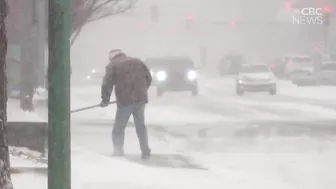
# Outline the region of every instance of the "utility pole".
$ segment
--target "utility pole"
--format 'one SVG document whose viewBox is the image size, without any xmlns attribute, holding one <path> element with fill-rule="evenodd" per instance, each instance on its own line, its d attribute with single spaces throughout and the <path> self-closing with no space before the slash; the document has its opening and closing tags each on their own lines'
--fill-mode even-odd
<svg viewBox="0 0 336 189">
<path fill-rule="evenodd" d="M 331 10 L 330 7 L 325 7 L 324 10 L 323 20 L 324 26 L 324 56 L 326 56 L 328 51 L 329 51 L 329 33 L 331 18 L 331 12 L 330 14 Z"/>
<path fill-rule="evenodd" d="M 48 189 L 71 189 L 71 170 L 70 137 L 70 15 L 69 0 L 48 0 L 48 11 L 48 34 L 49 57 L 48 64 L 48 126 L 49 124 L 48 142 L 49 146 L 48 151 Z"/>
</svg>

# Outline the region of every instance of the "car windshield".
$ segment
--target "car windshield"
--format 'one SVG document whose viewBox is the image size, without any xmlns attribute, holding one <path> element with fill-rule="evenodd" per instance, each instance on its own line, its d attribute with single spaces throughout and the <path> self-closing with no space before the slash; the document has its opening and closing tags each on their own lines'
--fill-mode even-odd
<svg viewBox="0 0 336 189">
<path fill-rule="evenodd" d="M 188 59 L 162 59 L 158 60 L 153 60 L 147 63 L 148 66 L 152 69 L 188 69 L 192 69 L 194 66 L 192 61 Z"/>
<path fill-rule="evenodd" d="M 313 62 L 311 58 L 309 57 L 295 57 L 291 58 L 288 60 L 296 64 L 303 65 L 313 65 Z"/>
<path fill-rule="evenodd" d="M 240 69 L 240 73 L 262 73 L 269 72 L 269 68 L 267 66 L 259 65 L 261 66 L 257 65 L 259 66 L 244 66 Z"/>
</svg>

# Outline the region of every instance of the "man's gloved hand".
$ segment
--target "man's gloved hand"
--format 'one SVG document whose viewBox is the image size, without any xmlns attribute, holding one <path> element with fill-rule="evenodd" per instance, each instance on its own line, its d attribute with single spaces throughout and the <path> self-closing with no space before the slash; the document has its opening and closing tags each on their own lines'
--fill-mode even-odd
<svg viewBox="0 0 336 189">
<path fill-rule="evenodd" d="M 107 101 L 102 100 L 100 104 L 100 107 L 107 107 L 109 104 L 109 102 Z"/>
</svg>

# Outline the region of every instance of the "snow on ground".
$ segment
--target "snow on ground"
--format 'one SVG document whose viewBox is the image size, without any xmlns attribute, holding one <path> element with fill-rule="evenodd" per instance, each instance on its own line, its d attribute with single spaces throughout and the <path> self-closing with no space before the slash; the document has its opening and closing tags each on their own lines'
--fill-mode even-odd
<svg viewBox="0 0 336 189">
<path fill-rule="evenodd" d="M 72 188 L 77 189 L 102 189 L 119 188 L 123 189 L 138 188 L 161 188 L 166 189 L 177 188 L 175 189 L 190 187 L 197 189 L 211 188 L 214 189 L 222 189 L 223 187 L 239 189 L 247 189 L 251 188 L 266 189 L 272 188 L 279 189 L 302 189 L 300 188 L 311 189 L 321 188 L 328 189 L 332 189 L 336 187 L 336 181 L 334 178 L 336 168 L 334 162 L 336 157 L 335 146 L 335 140 L 315 140 L 310 138 L 303 137 L 289 139 L 277 138 L 273 138 L 269 140 L 259 140 L 253 141 L 241 139 L 232 139 L 237 141 L 210 139 L 212 141 L 202 141 L 202 144 L 208 144 L 208 146 L 200 146 L 194 142 L 194 146 L 189 146 L 189 151 L 188 155 L 192 155 L 205 165 L 210 170 L 200 170 L 154 167 L 149 167 L 144 164 L 140 164 L 128 161 L 123 158 L 113 158 L 105 155 L 101 155 L 77 146 L 72 146 Z M 23 174 L 13 174 L 13 178 L 14 186 L 18 189 L 25 188 L 28 182 L 32 188 L 38 189 L 46 188 L 46 177 L 37 174 L 25 173 Z M 27 162 L 11 157 L 12 166 L 22 165 L 27 164 Z M 208 148 L 206 153 L 200 152 L 202 148 Z"/>
<path fill-rule="evenodd" d="M 287 85 L 286 90 L 280 90 L 279 94 L 289 96 L 302 98 L 313 99 L 328 101 L 336 102 L 336 86 L 321 86 L 303 87 L 299 87 L 295 85 Z"/>
<path fill-rule="evenodd" d="M 147 166 L 126 161 L 121 158 L 117 158 L 113 159 L 109 157 L 92 153 L 93 152 L 78 148 L 73 148 L 72 155 L 72 188 L 77 189 L 98 189 L 119 188 L 123 189 L 138 188 L 162 188 L 166 189 L 191 187 L 197 189 L 211 188 L 216 189 L 220 189 L 226 186 L 231 188 L 244 189 L 250 186 L 261 189 L 275 188 L 276 189 L 288 188 L 287 184 L 283 183 L 276 179 L 254 172 L 247 172 L 243 170 L 223 170 L 220 175 L 218 173 L 203 171 L 198 171 L 178 169 L 147 167 Z M 46 178 L 35 174 L 13 174 L 13 181 L 14 185 L 17 189 L 26 188 L 28 182 L 32 188 L 39 189 L 46 188 Z M 16 160 L 13 159 L 12 163 L 15 167 Z"/>
<path fill-rule="evenodd" d="M 149 104 L 146 109 L 146 115 L 151 115 L 146 118 L 148 124 L 160 124 L 165 123 L 165 125 L 174 125 L 183 123 L 187 124 L 198 123 L 209 123 L 209 119 L 210 121 L 215 122 L 226 120 L 237 120 L 233 118 L 229 118 L 224 116 L 211 114 L 204 111 L 197 110 L 192 108 L 177 104 L 172 104 L 172 101 L 164 102 L 163 104 L 157 103 L 156 104 L 154 100 L 150 100 Z M 96 104 L 100 103 L 99 86 L 92 86 L 92 87 L 83 89 L 81 87 L 73 89 L 72 100 L 72 105 L 73 109 L 79 108 Z M 98 120 L 99 119 L 104 120 L 108 119 L 109 120 L 114 119 L 116 108 L 117 107 L 113 104 L 106 108 L 98 108 L 94 110 L 90 110 L 83 112 L 79 112 L 72 115 L 72 119 L 79 119 L 83 117 L 88 119 L 90 118 Z M 93 100 L 96 96 L 96 101 L 94 102 Z"/>
<path fill-rule="evenodd" d="M 37 189 L 46 189 L 48 185 L 46 176 L 41 175 L 34 173 L 25 173 L 23 174 L 12 174 L 12 179 L 13 185 L 15 189 L 24 189 L 28 188 Z"/>
<path fill-rule="evenodd" d="M 43 122 L 47 120 L 38 114 L 39 113 L 33 112 L 26 112 L 21 110 L 20 107 L 20 102 L 17 100 L 15 100 L 9 99 L 7 105 L 7 111 L 8 121 L 16 121 L 35 122 Z"/>
<path fill-rule="evenodd" d="M 268 139 L 264 138 L 251 139 L 240 137 L 225 138 L 219 137 L 204 139 L 194 139 L 194 141 L 189 140 L 185 147 L 189 149 L 193 157 L 197 157 L 199 161 L 208 167 L 213 171 L 219 174 L 223 171 L 232 170 L 232 171 L 243 170 L 246 172 L 255 173 L 266 176 L 265 179 L 275 180 L 275 186 L 277 182 L 287 183 L 287 188 L 300 189 L 298 188 L 313 189 L 320 188 L 331 189 L 336 187 L 336 180 L 333 178 L 336 173 L 336 165 L 334 162 L 336 155 L 335 139 L 316 140 L 309 137 L 278 138 L 274 137 Z"/>
</svg>

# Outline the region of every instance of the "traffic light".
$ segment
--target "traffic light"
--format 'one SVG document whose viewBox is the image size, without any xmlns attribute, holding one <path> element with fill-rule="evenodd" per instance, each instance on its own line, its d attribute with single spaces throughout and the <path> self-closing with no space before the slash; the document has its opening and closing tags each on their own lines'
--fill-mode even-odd
<svg viewBox="0 0 336 189">
<path fill-rule="evenodd" d="M 291 10 L 292 8 L 292 7 L 291 3 L 287 1 L 286 3 L 285 1 L 285 9 L 287 10 Z"/>
<path fill-rule="evenodd" d="M 230 25 L 232 28 L 236 26 L 236 20 L 232 20 L 230 23 Z"/>
<path fill-rule="evenodd" d="M 324 7 L 324 9 L 323 22 L 325 26 L 329 26 L 330 24 L 330 19 L 331 15 L 330 17 L 331 12 L 331 8 L 328 6 Z"/>
<path fill-rule="evenodd" d="M 186 29 L 189 30 L 191 29 L 192 25 L 192 17 L 191 16 L 187 16 L 186 19 Z"/>
<path fill-rule="evenodd" d="M 331 13 L 331 7 L 327 6 L 325 7 L 324 8 L 324 12 L 327 13 Z"/>
</svg>

